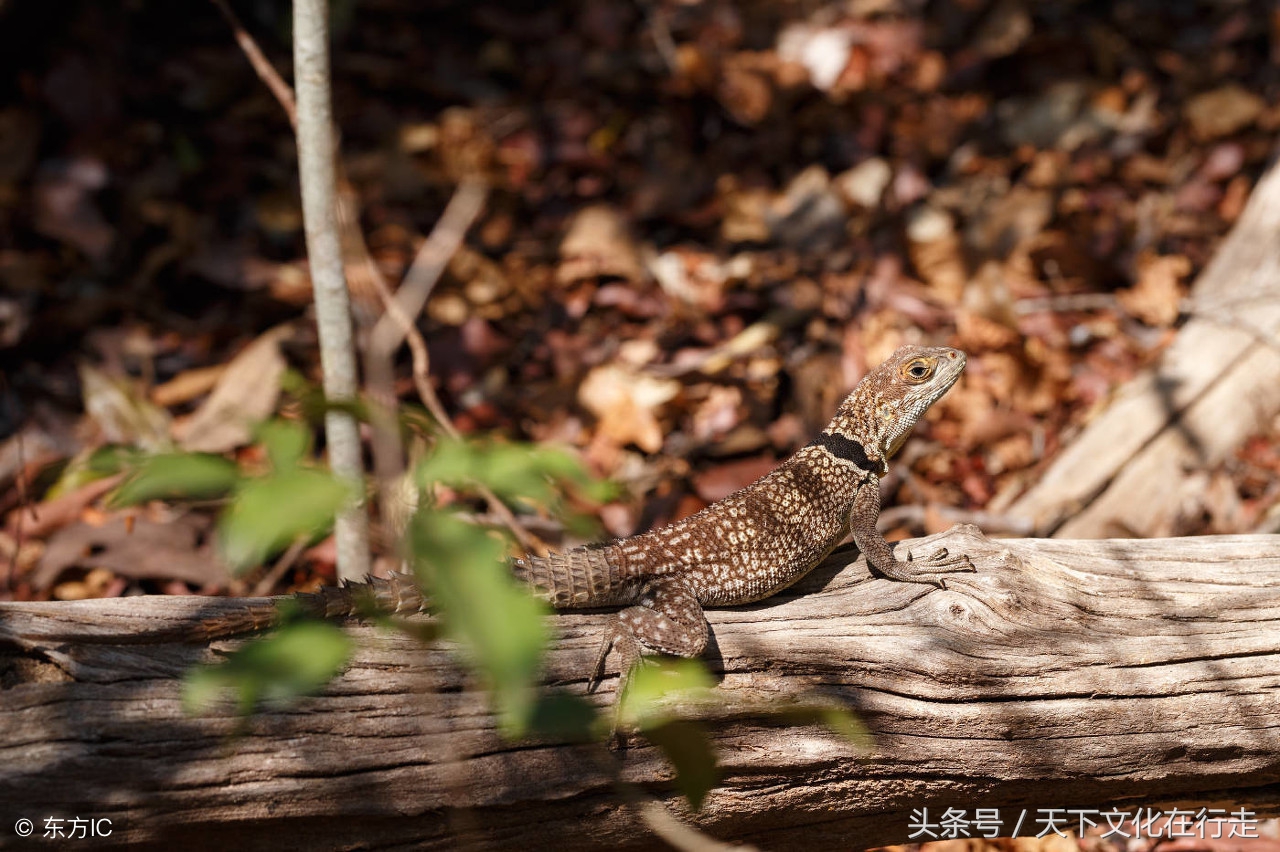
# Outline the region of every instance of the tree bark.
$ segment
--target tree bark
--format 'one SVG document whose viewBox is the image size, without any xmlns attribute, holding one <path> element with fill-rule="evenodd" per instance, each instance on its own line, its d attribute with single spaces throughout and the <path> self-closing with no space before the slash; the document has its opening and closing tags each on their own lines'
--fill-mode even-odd
<svg viewBox="0 0 1280 852">
<path fill-rule="evenodd" d="M 798 842 L 818 847 L 858 848 L 906 840 L 913 808 L 1000 808 L 1011 826 L 1022 808 L 1246 807 L 1264 817 L 1280 810 L 1280 538 L 1258 535 L 1138 541 L 986 540 L 973 527 L 959 527 L 911 550 L 942 545 L 971 555 L 979 572 L 957 576 L 942 590 L 872 578 L 850 548 L 839 552 L 796 587 L 759 605 L 709 612 L 715 639 L 709 657 L 725 702 L 711 726 L 724 776 L 699 814 L 687 815 L 662 758 L 645 742 L 616 753 L 623 774 L 714 836 L 776 848 Z M 199 646 L 147 639 L 240 603 L 234 599 L 160 597 L 0 606 L 0 832 L 22 817 L 112 818 L 116 839 L 158 846 L 278 848 L 284 837 L 292 847 L 453 848 L 462 842 L 560 849 L 645 848 L 655 843 L 600 769 L 598 747 L 560 742 L 507 743 L 498 736 L 481 687 L 463 674 L 444 650 L 360 625 L 351 629 L 363 641 L 349 669 L 319 696 L 250 718 L 239 732 L 230 712 L 190 719 L 181 713 L 178 676 L 192 663 L 216 658 L 238 642 Z M 743 708 L 803 693 L 818 693 L 849 705 L 874 733 L 874 745 L 864 752 L 818 727 L 769 725 Z M 559 637 L 548 654 L 547 681 L 555 687 L 582 693 L 606 615 L 562 614 L 553 617 Z"/>
</svg>

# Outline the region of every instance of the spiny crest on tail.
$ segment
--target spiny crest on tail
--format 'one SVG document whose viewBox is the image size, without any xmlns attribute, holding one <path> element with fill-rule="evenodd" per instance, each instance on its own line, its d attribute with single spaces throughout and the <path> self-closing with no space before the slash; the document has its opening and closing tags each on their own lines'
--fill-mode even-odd
<svg viewBox="0 0 1280 852">
<path fill-rule="evenodd" d="M 363 582 L 344 581 L 337 587 L 323 586 L 313 593 L 297 593 L 294 598 L 308 614 L 324 619 L 341 618 L 373 612 L 388 614 L 400 614 L 426 611 L 429 605 L 412 574 L 391 572 L 387 577 L 367 576 Z"/>
<path fill-rule="evenodd" d="M 608 605 L 626 591 L 625 571 L 611 555 L 613 547 L 584 547 L 561 553 L 552 553 L 545 557 L 529 556 L 512 560 L 512 572 L 516 579 L 528 585 L 536 595 L 558 608 L 586 607 Z"/>
<path fill-rule="evenodd" d="M 925 411 L 955 384 L 965 367 L 966 357 L 962 351 L 945 347 L 925 347 L 910 345 L 899 348 L 885 361 L 867 374 L 842 404 L 826 432 L 844 435 L 856 441 L 885 461 L 896 452 Z"/>
</svg>

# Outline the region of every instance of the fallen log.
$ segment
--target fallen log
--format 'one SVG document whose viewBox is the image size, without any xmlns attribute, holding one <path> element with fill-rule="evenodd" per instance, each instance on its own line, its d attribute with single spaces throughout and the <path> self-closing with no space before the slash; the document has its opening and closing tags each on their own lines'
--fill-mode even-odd
<svg viewBox="0 0 1280 852">
<path fill-rule="evenodd" d="M 688 814 L 657 751 L 641 741 L 615 754 L 623 775 L 714 837 L 777 848 L 794 843 L 855 849 L 906 840 L 916 810 L 999 808 L 1008 834 L 1019 811 L 1032 808 L 1020 832 L 1025 835 L 1040 808 L 1243 807 L 1260 817 L 1280 812 L 1280 536 L 1238 536 L 1136 541 L 987 540 L 969 526 L 930 539 L 971 554 L 979 573 L 954 577 L 945 591 L 875 579 L 853 549 L 842 549 L 798 586 L 760 605 L 709 612 L 715 641 L 709 658 L 725 702 L 710 726 L 724 776 L 698 814 Z M 39 838 L 46 817 L 110 819 L 111 841 L 147 846 L 270 848 L 451 848 L 466 842 L 540 849 L 647 848 L 657 843 L 600 766 L 600 747 L 554 742 L 507 743 L 498 734 L 483 691 L 441 648 L 359 624 L 351 627 L 361 646 L 347 671 L 318 696 L 241 721 L 229 711 L 189 718 L 180 710 L 179 679 L 187 666 L 222 655 L 241 640 L 194 646 L 145 638 L 241 604 L 235 599 L 145 597 L 96 601 L 0 604 L 0 834 L 8 840 L 18 819 L 32 819 Z M 863 751 L 819 727 L 770 724 L 733 708 L 804 693 L 836 698 L 854 710 L 875 735 L 871 749 Z M 602 630 L 604 614 L 553 615 L 558 638 L 548 654 L 546 681 L 581 693 Z"/>
</svg>

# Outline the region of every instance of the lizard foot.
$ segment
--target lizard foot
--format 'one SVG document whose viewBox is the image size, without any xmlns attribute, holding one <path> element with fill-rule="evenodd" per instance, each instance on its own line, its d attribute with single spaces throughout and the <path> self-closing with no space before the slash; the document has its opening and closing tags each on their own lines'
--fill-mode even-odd
<svg viewBox="0 0 1280 852">
<path fill-rule="evenodd" d="M 897 561 L 891 566 L 875 566 L 887 577 L 896 581 L 929 584 L 941 589 L 946 589 L 945 575 L 957 573 L 971 573 L 977 571 L 967 554 L 950 555 L 948 550 L 944 546 L 922 560 L 916 561 L 911 553 L 908 553 L 906 561 Z"/>
<path fill-rule="evenodd" d="M 641 654 L 641 646 L 625 627 L 617 622 L 603 639 L 593 672 L 588 682 L 588 693 L 594 693 L 605 676 L 605 665 L 610 651 L 616 648 L 621 658 L 619 677 L 612 708 L 610 726 L 606 742 L 610 750 L 626 750 L 637 730 L 623 720 L 623 702 L 632 674 L 640 667 L 651 663 L 650 659 Z"/>
<path fill-rule="evenodd" d="M 607 658 L 612 649 L 617 649 L 621 658 L 619 682 L 616 695 L 620 698 L 625 689 L 631 672 L 642 660 L 639 645 L 632 635 L 616 619 L 612 627 L 603 639 L 592 673 L 588 681 L 587 689 L 588 693 L 594 693 L 604 677 Z"/>
</svg>

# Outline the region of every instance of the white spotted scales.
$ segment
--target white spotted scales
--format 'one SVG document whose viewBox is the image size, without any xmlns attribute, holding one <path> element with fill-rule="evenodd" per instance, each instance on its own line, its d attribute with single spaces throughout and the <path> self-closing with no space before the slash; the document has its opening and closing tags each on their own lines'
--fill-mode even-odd
<svg viewBox="0 0 1280 852">
<path fill-rule="evenodd" d="M 604 545 L 593 545 L 564 553 L 514 560 L 514 573 L 557 609 L 623 606 L 604 639 L 592 678 L 592 688 L 600 681 L 610 649 L 620 650 L 622 688 L 644 649 L 687 658 L 701 655 L 710 636 L 703 606 L 733 606 L 759 601 L 794 583 L 827 556 L 849 533 L 874 569 L 890 579 L 943 586 L 945 574 L 975 570 L 967 556 L 938 551 L 923 560 L 898 560 L 875 526 L 880 510 L 879 480 L 887 471 L 887 463 L 928 408 L 953 386 L 965 367 L 965 354 L 955 349 L 905 346 L 868 374 L 846 399 L 821 435 L 766 476 L 691 516 L 653 531 Z"/>
</svg>

